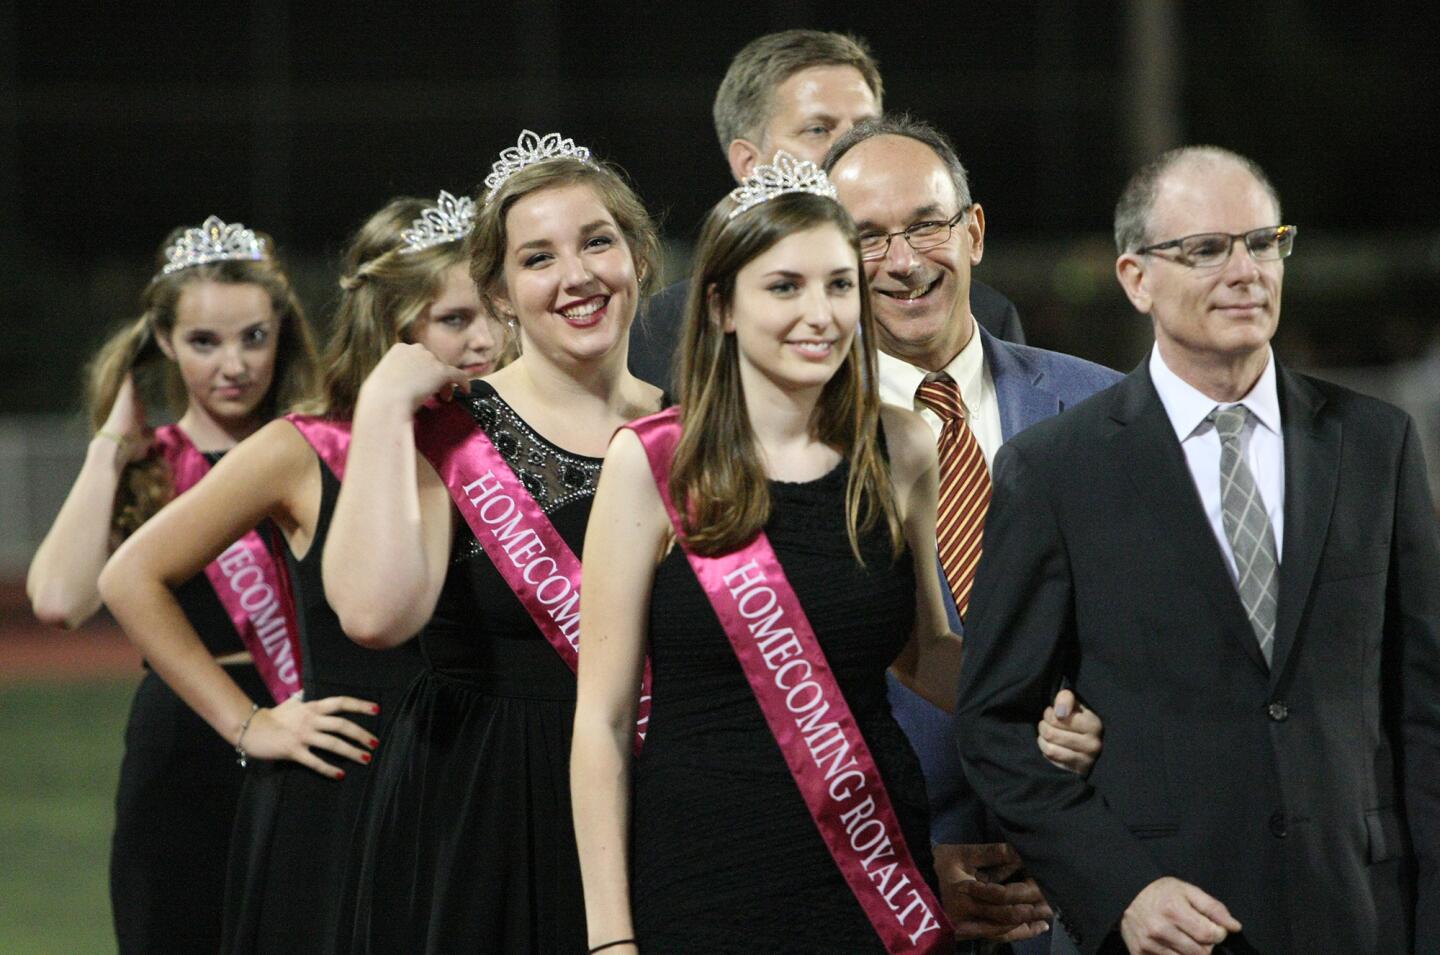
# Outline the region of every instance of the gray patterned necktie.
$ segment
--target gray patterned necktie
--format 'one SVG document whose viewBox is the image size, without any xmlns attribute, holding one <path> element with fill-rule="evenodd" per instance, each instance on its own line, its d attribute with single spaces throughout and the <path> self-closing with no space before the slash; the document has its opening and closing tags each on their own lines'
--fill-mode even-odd
<svg viewBox="0 0 1440 955">
<path fill-rule="evenodd" d="M 1240 436 L 1251 413 L 1242 404 L 1225 409 L 1217 408 L 1208 415 L 1221 439 L 1220 482 L 1223 527 L 1232 548 L 1237 574 L 1237 588 L 1267 665 L 1271 662 L 1278 597 L 1277 558 L 1273 532 L 1262 497 L 1241 451 Z"/>
</svg>

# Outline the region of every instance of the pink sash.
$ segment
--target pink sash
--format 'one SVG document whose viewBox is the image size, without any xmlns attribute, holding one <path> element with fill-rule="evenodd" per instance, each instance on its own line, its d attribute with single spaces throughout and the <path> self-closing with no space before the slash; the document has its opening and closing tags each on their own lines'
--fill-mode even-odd
<svg viewBox="0 0 1440 955">
<path fill-rule="evenodd" d="M 338 480 L 343 480 L 351 434 L 351 422 L 347 419 L 295 414 L 288 414 L 283 416 L 296 428 Z"/>
<path fill-rule="evenodd" d="M 878 770 L 800 604 L 763 530 L 745 547 L 720 557 L 703 557 L 686 550 L 690 564 L 730 640 L 763 713 L 830 854 L 889 952 L 945 953 L 954 949 L 954 930 L 912 858 Z M 642 442 L 663 501 L 683 547 L 682 523 L 669 491 L 669 474 L 680 432 L 679 409 L 673 408 L 628 424 Z"/>
<path fill-rule="evenodd" d="M 273 698 L 279 704 L 301 690 L 298 633 L 293 599 L 282 557 L 274 553 L 256 529 L 239 538 L 205 568 L 207 578 L 234 625 Z M 169 464 L 176 496 L 194 486 L 211 468 L 209 463 L 179 427 L 170 424 L 156 429 L 154 444 Z"/>
<path fill-rule="evenodd" d="M 457 403 L 438 403 L 424 407 L 417 416 L 415 438 L 418 450 L 431 462 L 479 544 L 554 649 L 572 671 L 578 670 L 581 563 L 467 409 Z M 647 659 L 640 695 L 636 733 L 636 752 L 643 744 L 650 710 L 650 673 Z"/>
</svg>

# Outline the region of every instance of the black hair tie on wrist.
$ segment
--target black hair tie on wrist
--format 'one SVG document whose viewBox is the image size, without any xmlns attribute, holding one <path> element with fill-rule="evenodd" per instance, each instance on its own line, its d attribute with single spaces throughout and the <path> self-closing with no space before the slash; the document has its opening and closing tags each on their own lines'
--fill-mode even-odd
<svg viewBox="0 0 1440 955">
<path fill-rule="evenodd" d="M 638 944 L 634 938 L 626 938 L 612 941 L 593 947 L 588 950 L 588 955 L 593 955 L 604 950 L 612 948 L 617 946 L 629 944 Z"/>
</svg>

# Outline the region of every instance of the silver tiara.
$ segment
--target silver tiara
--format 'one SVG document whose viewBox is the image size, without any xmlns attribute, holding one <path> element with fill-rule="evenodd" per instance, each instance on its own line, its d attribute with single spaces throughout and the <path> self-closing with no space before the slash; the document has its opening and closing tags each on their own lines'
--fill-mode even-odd
<svg viewBox="0 0 1440 955">
<path fill-rule="evenodd" d="M 187 229 L 165 252 L 166 263 L 160 271 L 163 276 L 191 267 L 219 261 L 234 260 L 247 260 L 258 261 L 266 258 L 265 240 L 250 229 L 237 222 L 228 224 L 212 214 L 200 226 Z"/>
<path fill-rule="evenodd" d="M 502 150 L 498 160 L 492 164 L 492 172 L 483 180 L 487 190 L 484 201 L 488 202 L 509 178 L 524 168 L 546 160 L 569 157 L 585 162 L 590 161 L 590 150 L 583 146 L 576 146 L 572 139 L 564 138 L 557 131 L 543 136 L 527 129 L 522 131 L 515 146 Z"/>
<path fill-rule="evenodd" d="M 792 193 L 808 193 L 838 201 L 835 187 L 825 172 L 812 161 L 798 159 L 784 150 L 779 150 L 770 164 L 760 164 L 728 195 L 738 205 L 728 214 L 727 219 L 732 219 L 747 210 L 781 195 Z"/>
<path fill-rule="evenodd" d="M 420 217 L 414 219 L 411 227 L 400 232 L 404 245 L 399 251 L 403 254 L 415 253 L 433 246 L 460 240 L 467 236 L 473 227 L 476 210 L 475 202 L 467 196 L 457 197 L 442 189 L 437 199 L 436 205 L 424 208 Z"/>
</svg>

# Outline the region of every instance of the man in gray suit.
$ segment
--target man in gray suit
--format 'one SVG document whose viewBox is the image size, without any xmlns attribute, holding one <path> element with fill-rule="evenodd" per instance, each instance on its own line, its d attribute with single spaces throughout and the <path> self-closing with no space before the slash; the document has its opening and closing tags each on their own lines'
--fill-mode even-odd
<svg viewBox="0 0 1440 955">
<path fill-rule="evenodd" d="M 1295 239 L 1272 185 L 1255 163 L 1217 147 L 1189 147 L 1164 154 L 1135 174 L 1116 209 L 1117 276 L 1134 307 L 1152 319 L 1156 347 L 1121 384 L 1007 443 L 995 463 L 994 498 L 965 651 L 958 728 L 966 769 L 1047 891 L 1061 905 L 1061 921 L 1083 952 L 1171 955 L 1286 953 L 1440 953 L 1440 545 L 1415 424 L 1395 407 L 1287 369 L 1270 347 L 1280 318 L 1284 263 Z M 1063 676 L 1106 717 L 1106 752 L 1087 781 L 1056 772 L 1035 756 L 1026 712 Z"/>
<path fill-rule="evenodd" d="M 819 165 L 832 143 L 859 121 L 879 115 L 883 99 L 883 80 L 864 40 L 840 33 L 795 29 L 764 35 L 750 42 L 734 57 L 716 94 L 713 111 L 716 132 L 732 176 L 738 182 L 781 149 Z M 632 332 L 629 363 L 633 374 L 669 389 L 674 353 L 678 343 L 689 281 L 679 281 L 651 297 Z M 1016 307 L 1002 294 L 978 282 L 971 287 L 971 307 L 980 324 L 1002 339 L 1023 343 L 1024 337 Z"/>
<path fill-rule="evenodd" d="M 1002 441 L 1117 381 L 1119 374 L 1081 359 L 999 340 L 978 323 L 973 311 L 971 268 L 980 263 L 984 250 L 985 212 L 971 196 L 967 175 L 948 139 L 934 127 L 906 116 L 865 119 L 836 140 L 825 161 L 842 203 L 857 223 L 876 326 L 882 399 L 919 412 L 935 430 L 941 459 L 940 569 L 953 629 L 961 635 L 989 492 L 989 464 Z M 1022 941 L 1044 930 L 1045 904 L 1033 881 L 1020 880 L 1001 890 L 983 880 L 1003 881 L 1020 866 L 965 781 L 954 746 L 950 717 L 891 680 L 891 705 L 922 761 L 932 806 L 932 836 L 947 906 L 963 936 Z M 947 502 L 973 499 L 972 512 L 952 504 L 947 518 Z M 1027 952 L 1048 950 L 1049 938 L 1022 949 Z M 958 449 L 962 441 L 972 454 L 968 467 Z M 950 406 L 935 395 L 949 395 Z"/>
</svg>

